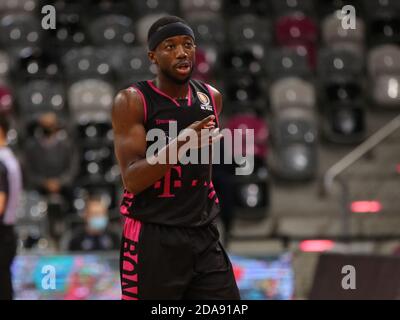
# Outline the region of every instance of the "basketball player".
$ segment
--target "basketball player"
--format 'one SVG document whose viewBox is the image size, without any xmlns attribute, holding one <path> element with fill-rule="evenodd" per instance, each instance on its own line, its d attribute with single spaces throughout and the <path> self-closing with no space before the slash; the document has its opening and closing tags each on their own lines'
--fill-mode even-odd
<svg viewBox="0 0 400 320">
<path fill-rule="evenodd" d="M 151 164 L 146 157 L 146 151 L 151 143 L 146 140 L 146 132 L 157 127 L 167 133 L 171 122 L 176 122 L 178 133 L 185 128 L 194 129 L 200 141 L 200 129 L 215 129 L 218 125 L 218 116 L 222 108 L 222 98 L 220 93 L 208 84 L 190 79 L 195 63 L 195 37 L 192 30 L 183 19 L 173 16 L 167 16 L 156 21 L 148 31 L 149 59 L 159 68 L 155 80 L 140 81 L 117 94 L 112 111 L 115 151 L 121 171 L 125 190 L 120 212 L 125 218 L 121 250 L 121 275 L 122 299 L 240 299 L 231 264 L 225 251 L 220 242 L 215 220 L 219 210 L 218 199 L 211 180 L 211 164 L 190 164 L 170 163 L 168 155 L 166 164 Z M 162 150 L 166 155 L 174 142 L 179 150 L 185 142 L 174 139 Z M 208 138 L 206 148 L 216 141 Z"/>
</svg>

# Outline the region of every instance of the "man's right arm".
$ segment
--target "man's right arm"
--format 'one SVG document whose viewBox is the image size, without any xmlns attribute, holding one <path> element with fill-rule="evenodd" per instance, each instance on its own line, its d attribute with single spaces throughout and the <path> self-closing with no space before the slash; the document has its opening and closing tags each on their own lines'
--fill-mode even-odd
<svg viewBox="0 0 400 320">
<path fill-rule="evenodd" d="M 161 163 L 151 164 L 146 161 L 146 151 L 147 147 L 146 140 L 146 132 L 144 126 L 144 110 L 143 102 L 138 92 L 134 89 L 126 89 L 119 92 L 115 99 L 112 111 L 112 122 L 114 133 L 114 142 L 115 152 L 120 168 L 124 186 L 128 191 L 136 194 L 146 189 L 163 177 L 174 164 L 159 164 Z"/>
</svg>

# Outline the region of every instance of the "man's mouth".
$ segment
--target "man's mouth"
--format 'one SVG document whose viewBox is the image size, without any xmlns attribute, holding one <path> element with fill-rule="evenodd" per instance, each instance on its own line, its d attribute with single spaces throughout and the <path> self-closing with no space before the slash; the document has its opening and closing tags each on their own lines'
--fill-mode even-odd
<svg viewBox="0 0 400 320">
<path fill-rule="evenodd" d="M 175 65 L 175 69 L 177 69 L 179 73 L 185 73 L 185 74 L 189 72 L 191 68 L 191 63 L 188 61 L 183 61 L 185 62 L 181 62 Z"/>
</svg>

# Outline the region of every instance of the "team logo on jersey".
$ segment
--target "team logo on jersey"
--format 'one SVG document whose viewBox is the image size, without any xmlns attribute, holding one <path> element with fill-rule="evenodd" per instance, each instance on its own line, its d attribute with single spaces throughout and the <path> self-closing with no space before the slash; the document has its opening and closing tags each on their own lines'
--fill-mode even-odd
<svg viewBox="0 0 400 320">
<path fill-rule="evenodd" d="M 200 107 L 202 110 L 213 111 L 213 109 L 211 105 L 210 106 L 210 101 L 209 97 L 205 94 L 201 92 L 197 92 L 197 95 L 201 103 Z"/>
</svg>

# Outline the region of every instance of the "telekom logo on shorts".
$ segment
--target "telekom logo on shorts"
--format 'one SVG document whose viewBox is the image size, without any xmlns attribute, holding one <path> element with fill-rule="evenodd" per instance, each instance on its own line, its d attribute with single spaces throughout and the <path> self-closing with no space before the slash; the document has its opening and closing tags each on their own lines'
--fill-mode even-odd
<svg viewBox="0 0 400 320">
<path fill-rule="evenodd" d="M 172 164 L 176 165 L 197 164 L 230 164 L 234 163 L 238 166 L 235 170 L 235 175 L 250 175 L 254 169 L 254 129 L 225 129 L 221 130 L 217 129 L 202 129 L 199 134 L 193 129 L 187 128 L 181 131 L 178 136 L 176 120 L 168 123 L 168 131 L 166 132 L 161 129 L 157 128 L 152 129 L 147 132 L 146 139 L 149 142 L 153 142 L 148 148 L 146 154 L 146 159 L 149 164 Z M 164 185 L 165 196 L 168 197 L 170 185 Z M 183 143 L 179 148 L 178 153 L 178 142 Z M 224 141 L 222 149 L 221 139 Z M 212 142 L 210 148 L 210 140 Z"/>
</svg>

